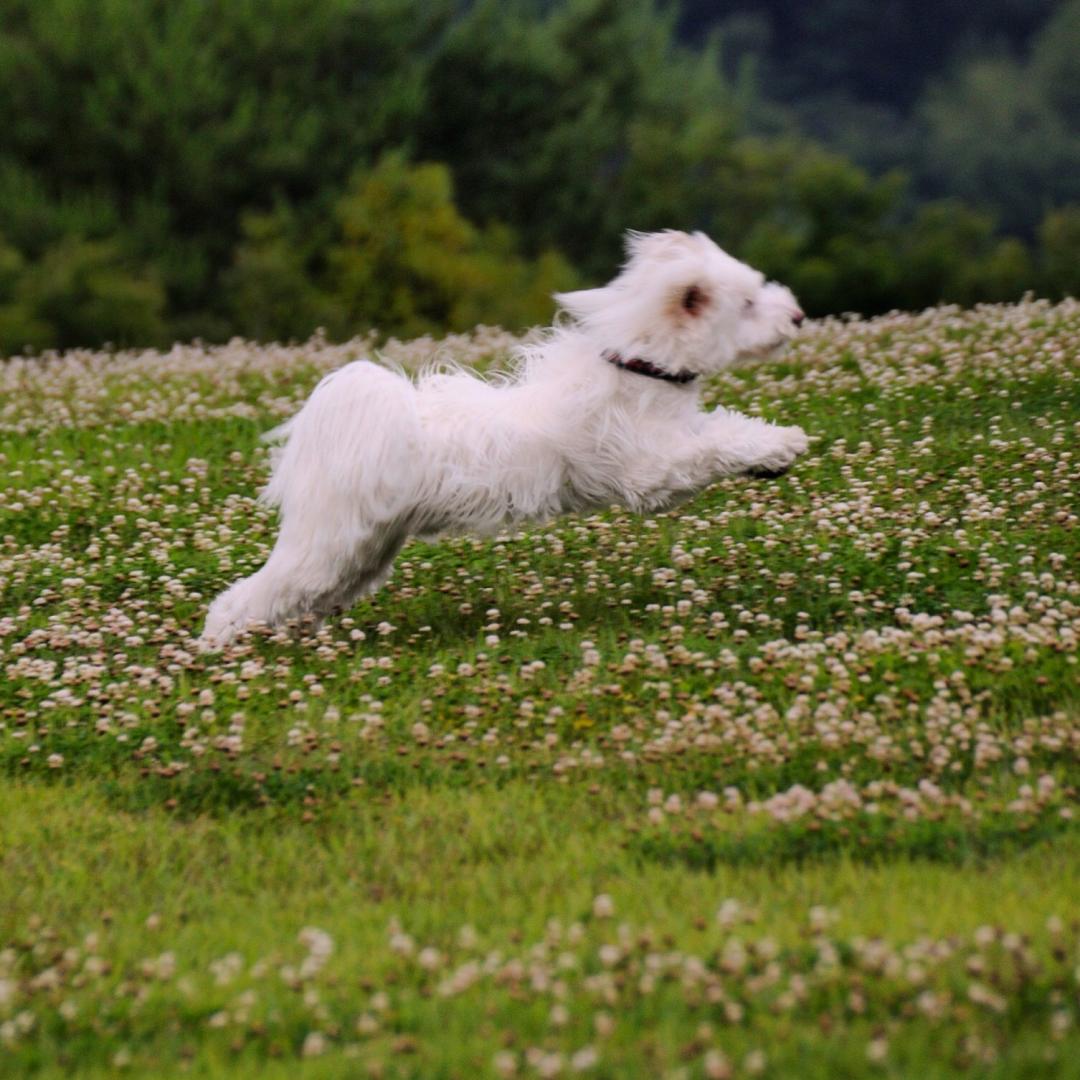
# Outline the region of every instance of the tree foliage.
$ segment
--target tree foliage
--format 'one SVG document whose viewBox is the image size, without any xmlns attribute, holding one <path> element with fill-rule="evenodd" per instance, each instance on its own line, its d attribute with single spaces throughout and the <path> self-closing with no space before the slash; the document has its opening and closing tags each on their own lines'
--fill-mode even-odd
<svg viewBox="0 0 1080 1080">
<path fill-rule="evenodd" d="M 407 337 L 444 330 L 464 330 L 483 322 L 522 326 L 547 321 L 553 313 L 551 292 L 572 286 L 577 279 L 564 259 L 549 251 L 532 260 L 520 257 L 513 234 L 504 226 L 476 227 L 463 217 L 455 204 L 450 171 L 442 164 L 411 165 L 399 154 L 388 154 L 372 168 L 357 170 L 334 208 L 332 226 L 314 243 L 305 244 L 300 217 L 286 208 L 245 220 L 245 237 L 227 279 L 237 326 L 246 334 L 261 339 L 299 337 L 319 325 L 337 337 L 367 329 Z"/>
<path fill-rule="evenodd" d="M 1080 0 L 988 3 L 971 27 L 1003 26 L 1021 45 L 1009 51 L 975 50 L 921 94 L 868 88 L 883 23 L 895 22 L 916 0 L 888 0 L 877 23 L 855 12 L 854 0 L 754 0 L 773 28 L 759 34 L 745 4 L 734 4 L 715 35 L 688 42 L 689 0 L 680 11 L 657 0 L 78 0 L 6 0 L 0 17 L 0 350 L 247 334 L 260 338 L 304 337 L 319 325 L 337 337 L 374 327 L 385 333 L 414 333 L 492 320 L 519 327 L 550 314 L 546 293 L 577 275 L 594 280 L 614 270 L 625 228 L 700 228 L 795 287 L 812 313 L 1009 297 L 1034 287 L 1058 294 L 1075 289 L 1072 204 L 1080 204 L 1078 135 Z M 822 90 L 804 109 L 792 103 L 777 70 L 789 68 Z M 957 4 L 946 0 L 925 17 L 956 45 Z M 831 34 L 828 57 L 823 27 L 846 25 L 850 39 Z M 902 155 L 911 165 L 905 174 L 880 166 Z M 910 52 L 909 25 L 894 46 Z"/>
</svg>

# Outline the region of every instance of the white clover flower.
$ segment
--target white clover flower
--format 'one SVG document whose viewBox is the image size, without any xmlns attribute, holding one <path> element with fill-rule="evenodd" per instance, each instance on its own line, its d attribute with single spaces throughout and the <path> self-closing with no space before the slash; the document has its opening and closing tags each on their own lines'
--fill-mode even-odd
<svg viewBox="0 0 1080 1080">
<path fill-rule="evenodd" d="M 303 1057 L 313 1057 L 320 1056 L 325 1053 L 328 1048 L 328 1041 L 322 1033 L 316 1031 L 312 1031 L 307 1034 L 304 1040 L 301 1053 Z"/>
<path fill-rule="evenodd" d="M 888 1043 L 886 1039 L 882 1037 L 872 1039 L 867 1045 L 866 1052 L 867 1059 L 872 1063 L 876 1065 L 882 1064 L 886 1061 L 888 1054 Z"/>
<path fill-rule="evenodd" d="M 713 1049 L 706 1052 L 703 1061 L 703 1070 L 707 1080 L 729 1080 L 734 1074 L 732 1066 L 727 1057 L 719 1050 Z"/>
<path fill-rule="evenodd" d="M 517 1059 L 513 1053 L 504 1050 L 496 1053 L 492 1061 L 492 1066 L 495 1071 L 500 1077 L 509 1078 L 515 1076 L 518 1071 L 518 1064 Z"/>
<path fill-rule="evenodd" d="M 417 957 L 417 962 L 420 967 L 428 971 L 435 970 L 442 964 L 442 957 L 439 951 L 432 947 L 426 947 L 420 951 Z"/>
<path fill-rule="evenodd" d="M 610 918 L 614 916 L 615 910 L 614 902 L 610 895 L 606 894 L 599 894 L 593 899 L 592 910 L 594 917 L 602 919 Z"/>
<path fill-rule="evenodd" d="M 584 1072 L 596 1067 L 599 1062 L 599 1053 L 593 1046 L 585 1046 L 576 1051 L 571 1057 L 569 1063 L 571 1071 L 578 1072 Z"/>
<path fill-rule="evenodd" d="M 764 1072 L 767 1063 L 767 1059 L 764 1051 L 758 1049 L 750 1051 L 744 1058 L 743 1063 L 744 1070 L 750 1075 L 759 1075 Z"/>
</svg>

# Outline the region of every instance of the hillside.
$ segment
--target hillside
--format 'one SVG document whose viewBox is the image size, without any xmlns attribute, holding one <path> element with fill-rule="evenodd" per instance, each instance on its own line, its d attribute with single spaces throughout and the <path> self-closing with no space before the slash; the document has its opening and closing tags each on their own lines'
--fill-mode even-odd
<svg viewBox="0 0 1080 1080">
<path fill-rule="evenodd" d="M 366 350 L 368 343 L 174 348 L 168 352 L 74 353 L 0 364 L 0 916 L 0 1074 L 27 1076 L 191 1075 L 760 1077 L 1076 1075 L 1077 1028 L 1078 750 L 1080 303 L 1029 303 L 813 323 L 783 358 L 728 373 L 707 388 L 711 400 L 805 426 L 813 448 L 783 480 L 725 481 L 679 511 L 643 519 L 616 510 L 480 540 L 409 545 L 388 588 L 307 640 L 260 636 L 219 657 L 193 648 L 209 598 L 266 554 L 275 523 L 254 498 L 268 468 L 259 435 L 292 411 L 323 373 Z M 442 354 L 483 366 L 504 364 L 514 338 L 482 329 L 439 345 Z M 386 347 L 389 358 L 414 367 L 436 350 L 426 339 Z"/>
</svg>

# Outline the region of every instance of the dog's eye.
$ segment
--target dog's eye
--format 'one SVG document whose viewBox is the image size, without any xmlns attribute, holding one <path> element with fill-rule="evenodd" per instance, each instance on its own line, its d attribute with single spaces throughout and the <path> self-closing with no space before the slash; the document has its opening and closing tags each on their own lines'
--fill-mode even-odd
<svg viewBox="0 0 1080 1080">
<path fill-rule="evenodd" d="M 755 301 L 751 298 L 747 298 L 744 301 L 743 309 L 747 311 L 752 310 L 755 306 Z"/>
<path fill-rule="evenodd" d="M 706 301 L 706 295 L 702 289 L 696 285 L 692 285 L 685 290 L 681 300 L 681 304 L 684 310 L 693 315 L 698 314 L 705 305 Z"/>
</svg>

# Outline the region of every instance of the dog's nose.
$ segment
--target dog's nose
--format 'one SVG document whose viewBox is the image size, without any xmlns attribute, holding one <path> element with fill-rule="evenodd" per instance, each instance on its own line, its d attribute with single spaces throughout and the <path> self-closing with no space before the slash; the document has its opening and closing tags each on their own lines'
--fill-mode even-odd
<svg viewBox="0 0 1080 1080">
<path fill-rule="evenodd" d="M 798 309 L 792 316 L 792 320 L 796 326 L 800 326 L 805 320 L 805 313 Z"/>
</svg>

